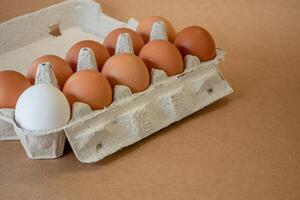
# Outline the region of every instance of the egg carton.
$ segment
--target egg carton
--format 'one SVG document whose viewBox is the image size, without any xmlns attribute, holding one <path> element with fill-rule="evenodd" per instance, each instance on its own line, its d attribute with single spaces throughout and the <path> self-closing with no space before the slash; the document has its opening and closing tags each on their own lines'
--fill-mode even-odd
<svg viewBox="0 0 300 200">
<path fill-rule="evenodd" d="M 218 62 L 224 58 L 224 51 L 218 48 L 216 57 L 210 61 L 201 63 L 197 57 L 189 55 L 185 58 L 185 71 L 179 75 L 168 77 L 163 71 L 154 69 L 151 72 L 151 85 L 147 90 L 133 94 L 127 86 L 115 86 L 114 91 L 114 102 L 109 106 L 100 110 L 92 111 L 89 106 L 83 103 L 74 103 L 72 113 L 72 119 L 66 126 L 59 129 L 46 131 L 30 131 L 22 129 L 15 123 L 13 109 L 0 109 L 0 134 L 2 139 L 16 139 L 17 134 L 28 156 L 33 159 L 50 158 L 56 158 L 62 155 L 64 147 L 66 136 L 77 158 L 82 162 L 88 163 L 97 161 L 117 151 L 122 148 L 132 144 L 185 117 L 215 101 L 229 94 L 233 91 L 229 84 L 225 81 L 218 68 Z M 107 34 L 114 29 L 121 27 L 136 29 L 138 22 L 131 18 L 127 23 L 121 22 L 106 15 L 102 11 L 100 5 L 90 0 L 70 0 L 11 20 L 0 25 L 0 43 L 3 47 L 0 51 L 0 65 L 3 70 L 9 63 L 9 70 L 13 66 L 29 66 L 35 58 L 44 54 L 55 54 L 63 57 L 68 48 L 75 42 L 82 39 L 94 39 L 102 41 Z M 43 26 L 59 24 L 61 36 L 57 37 L 49 36 L 49 29 Z M 12 68 L 24 73 L 26 69 L 20 68 Z M 17 26 L 22 31 L 15 31 Z M 12 59 L 16 57 L 21 59 Z"/>
</svg>

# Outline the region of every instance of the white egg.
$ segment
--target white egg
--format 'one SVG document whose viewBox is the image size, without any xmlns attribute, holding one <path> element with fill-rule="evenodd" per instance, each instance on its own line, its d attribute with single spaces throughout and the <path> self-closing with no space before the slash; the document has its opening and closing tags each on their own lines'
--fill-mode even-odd
<svg viewBox="0 0 300 200">
<path fill-rule="evenodd" d="M 15 119 L 18 125 L 24 129 L 33 130 L 47 130 L 61 127 L 67 124 L 70 118 L 70 107 L 67 99 L 61 91 L 55 87 L 49 84 L 37 84 L 32 86 L 23 92 L 19 98 L 16 105 L 15 112 Z"/>
</svg>

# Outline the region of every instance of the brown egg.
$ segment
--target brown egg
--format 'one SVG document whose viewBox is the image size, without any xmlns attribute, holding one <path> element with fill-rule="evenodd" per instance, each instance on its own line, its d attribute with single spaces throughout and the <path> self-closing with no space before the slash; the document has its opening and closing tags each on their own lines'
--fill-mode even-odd
<svg viewBox="0 0 300 200">
<path fill-rule="evenodd" d="M 7 70 L 5 71 L 1 71 L 0 74 L 0 108 L 15 108 L 16 104 L 17 101 L 19 97 L 27 88 L 31 86 L 30 82 L 26 78 L 25 76 L 18 72 L 14 71 Z"/>
<path fill-rule="evenodd" d="M 38 65 L 45 62 L 50 62 L 52 66 L 54 73 L 57 79 L 59 85 L 61 89 L 62 89 L 66 81 L 73 73 L 71 66 L 63 59 L 57 56 L 53 55 L 46 55 L 36 59 L 32 64 L 30 68 L 27 71 L 27 77 L 31 83 L 32 84 L 36 83 L 35 82 L 35 78 L 37 71 Z"/>
<path fill-rule="evenodd" d="M 160 16 L 152 16 L 140 22 L 137 28 L 137 32 L 142 36 L 145 42 L 148 42 L 149 40 L 150 35 L 153 23 L 155 22 L 162 21 L 165 23 L 166 27 L 167 34 L 168 38 L 169 41 L 173 42 L 176 36 L 176 32 L 172 24 L 166 19 Z"/>
<path fill-rule="evenodd" d="M 183 57 L 184 57 L 188 54 L 196 56 L 202 61 L 207 61 L 213 59 L 216 55 L 216 48 L 215 43 L 212 37 L 208 31 L 201 27 L 197 26 L 191 26 L 184 29 L 178 33 L 174 42 L 174 43 L 180 51 Z"/>
<path fill-rule="evenodd" d="M 75 73 L 76 70 L 79 52 L 81 48 L 86 47 L 92 49 L 95 55 L 96 60 L 99 71 L 101 71 L 102 67 L 105 62 L 110 56 L 109 51 L 101 44 L 95 41 L 91 40 L 84 40 L 77 43 L 70 48 L 66 56 L 66 60 L 70 65 Z"/>
<path fill-rule="evenodd" d="M 114 55 L 118 36 L 122 33 L 127 33 L 129 34 L 132 41 L 134 52 L 136 54 L 138 54 L 140 50 L 143 46 L 144 45 L 144 41 L 142 37 L 136 32 L 130 29 L 126 28 L 118 28 L 108 34 L 105 39 L 103 43 L 103 44 L 109 51 L 111 55 Z"/>
<path fill-rule="evenodd" d="M 139 54 L 139 56 L 146 64 L 149 70 L 152 68 L 163 70 L 167 73 L 168 76 L 174 75 L 178 74 L 182 72 L 184 68 L 183 60 L 180 53 L 174 44 L 164 40 L 153 40 L 146 44 L 141 50 Z"/>
<path fill-rule="evenodd" d="M 110 84 L 106 77 L 101 73 L 94 70 L 83 70 L 73 74 L 66 82 L 64 87 L 63 92 L 66 96 L 71 106 L 76 102 L 80 102 L 88 104 L 93 110 L 97 109 L 101 109 L 111 104 L 112 102 L 112 89 Z"/>
<path fill-rule="evenodd" d="M 149 87 L 150 81 L 150 76 L 146 66 L 142 60 L 138 57 L 133 54 L 127 53 L 118 54 L 113 56 L 107 60 L 103 67 L 102 72 L 108 79 L 113 87 L 116 85 L 124 85 L 130 88 L 133 93 L 143 91 Z"/>
</svg>

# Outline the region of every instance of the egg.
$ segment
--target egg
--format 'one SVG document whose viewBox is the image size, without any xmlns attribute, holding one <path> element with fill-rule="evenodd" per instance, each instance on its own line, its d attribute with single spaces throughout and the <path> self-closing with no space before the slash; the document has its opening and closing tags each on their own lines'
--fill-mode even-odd
<svg viewBox="0 0 300 200">
<path fill-rule="evenodd" d="M 112 103 L 112 90 L 111 86 L 109 82 L 105 76 L 99 72 L 94 70 L 82 70 L 73 74 L 67 81 L 64 86 L 63 91 L 67 98 L 71 106 L 76 102 L 80 102 L 88 104 L 93 110 L 100 109 L 104 108 Z"/>
<path fill-rule="evenodd" d="M 208 31 L 201 27 L 197 26 L 191 26 L 186 28 L 185 28 L 178 33 L 175 40 L 174 39 L 174 43 L 180 51 L 183 57 L 184 57 L 188 54 L 196 56 L 202 61 L 207 61 L 213 59 L 216 55 L 216 48 L 215 43 L 212 37 Z"/>
<path fill-rule="evenodd" d="M 163 40 L 154 40 L 149 42 L 140 50 L 139 56 L 146 64 L 149 70 L 153 68 L 165 71 L 167 74 L 169 76 L 178 74 L 182 72 L 184 68 L 183 60 L 180 53 L 174 44 L 170 43 L 169 41 Z"/>
<path fill-rule="evenodd" d="M 0 108 L 15 108 L 16 104 L 17 101 L 19 97 L 27 88 L 31 86 L 30 82 L 27 80 L 25 76 L 18 72 L 9 70 L 5 70 L 0 72 Z"/>
<path fill-rule="evenodd" d="M 15 120 L 19 126 L 25 129 L 30 130 L 48 130 L 52 129 L 59 128 L 67 124 L 70 118 L 70 107 L 68 102 L 66 98 L 62 92 L 57 88 L 50 84 L 44 84 L 37 84 L 26 89 L 19 98 L 16 105 L 15 114 Z"/>
<path fill-rule="evenodd" d="M 133 93 L 143 91 L 149 87 L 150 81 L 150 76 L 146 66 L 142 60 L 134 54 L 128 53 L 122 53 L 115 55 L 108 59 L 104 65 L 102 69 L 102 73 L 107 77 L 113 87 L 116 85 L 124 85 L 130 88 Z"/>
<path fill-rule="evenodd" d="M 84 40 L 75 44 L 71 47 L 67 53 L 66 58 L 65 58 L 68 64 L 69 63 L 75 73 L 75 70 L 76 72 L 78 57 L 80 49 L 86 47 L 92 49 L 95 55 L 96 60 L 97 62 L 97 66 L 100 72 L 100 69 L 101 71 L 103 65 L 105 62 L 110 56 L 110 54 L 108 50 L 101 44 L 95 41 L 91 40 Z"/>
<path fill-rule="evenodd" d="M 140 22 L 137 28 L 137 32 L 142 36 L 145 42 L 148 42 L 149 40 L 150 35 L 153 23 L 156 22 L 162 21 L 165 23 L 166 27 L 167 34 L 168 38 L 169 41 L 173 42 L 176 36 L 176 32 L 172 24 L 166 19 L 160 16 L 152 16 Z"/>
<path fill-rule="evenodd" d="M 144 41 L 142 37 L 136 32 L 130 29 L 126 28 L 118 28 L 109 33 L 106 37 L 103 43 L 103 44 L 109 51 L 111 55 L 114 55 L 118 36 L 122 33 L 128 33 L 130 36 L 132 41 L 134 52 L 137 55 L 144 44 Z"/>
<path fill-rule="evenodd" d="M 34 61 L 31 66 L 27 71 L 27 77 L 31 83 L 32 84 L 34 84 L 37 71 L 38 65 L 42 63 L 49 62 L 51 63 L 55 76 L 58 82 L 60 88 L 62 89 L 65 83 L 65 82 L 73 73 L 71 66 L 63 59 L 55 55 L 47 55 L 39 57 L 35 60 Z"/>
</svg>

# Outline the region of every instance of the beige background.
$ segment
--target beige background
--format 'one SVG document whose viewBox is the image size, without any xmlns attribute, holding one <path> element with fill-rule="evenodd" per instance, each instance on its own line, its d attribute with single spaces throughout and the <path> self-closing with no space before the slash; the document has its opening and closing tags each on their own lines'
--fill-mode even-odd
<svg viewBox="0 0 300 200">
<path fill-rule="evenodd" d="M 132 16 L 140 19 L 154 14 L 166 16 L 173 23 L 177 30 L 189 25 L 200 25 L 208 29 L 214 37 L 218 47 L 224 48 L 227 53 L 226 59 L 221 66 L 221 70 L 234 89 L 234 94 L 217 102 L 210 106 L 138 143 L 119 152 L 95 164 L 80 164 L 70 149 L 66 151 L 65 156 L 56 160 L 43 160 L 33 161 L 27 158 L 19 142 L 0 142 L 0 199 L 203 199 L 207 200 L 224 199 L 270 199 L 295 200 L 300 198 L 300 43 L 300 1 L 275 0 L 271 1 L 247 0 L 243 1 L 233 0 L 194 0 L 186 1 L 180 0 L 166 1 L 134 0 L 120 1 L 100 0 L 106 13 L 120 19 L 125 20 Z M 60 1 L 61 0 L 29 0 L 25 1 L 11 0 L 0 0 L 0 22 L 42 8 Z"/>
</svg>

